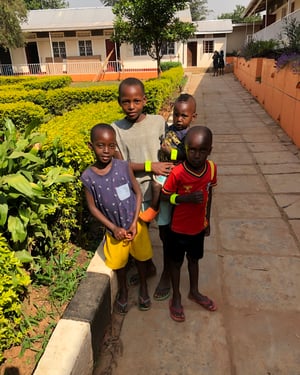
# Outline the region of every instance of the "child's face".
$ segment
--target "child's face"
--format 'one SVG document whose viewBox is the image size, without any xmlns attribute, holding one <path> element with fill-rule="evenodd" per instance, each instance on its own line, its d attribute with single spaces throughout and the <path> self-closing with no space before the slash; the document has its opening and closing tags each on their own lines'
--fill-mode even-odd
<svg viewBox="0 0 300 375">
<path fill-rule="evenodd" d="M 118 100 L 121 107 L 123 111 L 126 115 L 127 120 L 131 122 L 138 122 L 142 120 L 144 116 L 143 114 L 143 110 L 146 103 L 146 99 L 142 89 L 139 85 L 124 85 L 121 92 Z"/>
<path fill-rule="evenodd" d="M 94 138 L 93 141 L 89 143 L 89 147 L 94 151 L 97 161 L 102 165 L 106 165 L 110 163 L 112 158 L 114 155 L 116 147 L 116 140 L 115 135 L 113 131 L 107 130 L 99 130 L 94 134 Z"/>
<path fill-rule="evenodd" d="M 201 133 L 197 133 L 192 137 L 188 137 L 186 145 L 186 157 L 189 163 L 194 169 L 198 170 L 203 168 L 205 164 L 207 158 L 210 154 L 212 149 L 212 144 L 208 141 L 208 137 Z"/>
<path fill-rule="evenodd" d="M 197 116 L 195 112 L 194 104 L 191 100 L 186 102 L 177 102 L 174 107 L 173 112 L 173 123 L 177 130 L 182 130 L 187 128 Z"/>
</svg>

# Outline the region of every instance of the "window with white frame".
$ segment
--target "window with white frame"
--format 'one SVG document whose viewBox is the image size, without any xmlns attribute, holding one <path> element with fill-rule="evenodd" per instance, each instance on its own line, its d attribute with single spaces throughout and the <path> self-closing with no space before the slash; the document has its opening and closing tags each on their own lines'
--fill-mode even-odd
<svg viewBox="0 0 300 375">
<path fill-rule="evenodd" d="M 145 48 L 143 48 L 140 44 L 136 44 L 136 42 L 133 46 L 133 52 L 134 56 L 140 56 L 147 55 L 147 52 Z"/>
<path fill-rule="evenodd" d="M 162 47 L 162 54 L 165 55 L 174 55 L 175 53 L 175 43 L 173 42 L 163 42 Z"/>
<path fill-rule="evenodd" d="M 214 40 L 204 40 L 203 43 L 203 53 L 213 53 L 214 51 Z"/>
<path fill-rule="evenodd" d="M 66 53 L 65 42 L 63 41 L 57 41 L 52 42 L 53 53 L 54 57 L 66 58 Z"/>
<path fill-rule="evenodd" d="M 79 48 L 79 52 L 80 56 L 92 56 L 93 54 L 92 45 L 92 41 L 90 40 L 82 40 L 78 41 Z"/>
</svg>

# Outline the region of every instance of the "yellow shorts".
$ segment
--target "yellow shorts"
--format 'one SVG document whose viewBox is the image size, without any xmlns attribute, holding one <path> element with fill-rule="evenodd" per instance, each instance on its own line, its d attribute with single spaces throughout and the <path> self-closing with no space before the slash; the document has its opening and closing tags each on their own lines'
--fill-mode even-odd
<svg viewBox="0 0 300 375">
<path fill-rule="evenodd" d="M 132 241 L 124 240 L 120 241 L 115 239 L 110 233 L 106 232 L 105 237 L 104 250 L 105 258 L 105 262 L 108 267 L 114 270 L 117 270 L 125 267 L 128 261 L 129 254 L 131 254 L 133 258 L 139 261 L 145 261 L 152 258 L 153 255 L 151 242 L 148 230 L 147 224 L 138 219 L 137 226 L 137 233 L 135 237 Z"/>
</svg>

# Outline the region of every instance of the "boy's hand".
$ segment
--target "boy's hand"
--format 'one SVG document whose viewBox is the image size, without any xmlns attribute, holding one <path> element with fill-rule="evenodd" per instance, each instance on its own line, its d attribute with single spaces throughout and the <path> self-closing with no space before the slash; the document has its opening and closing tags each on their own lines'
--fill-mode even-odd
<svg viewBox="0 0 300 375">
<path fill-rule="evenodd" d="M 174 164 L 169 162 L 152 162 L 151 164 L 152 172 L 155 174 L 159 175 L 168 176 L 171 170 L 174 166 Z"/>
<path fill-rule="evenodd" d="M 205 229 L 205 235 L 206 237 L 210 236 L 210 224 L 208 224 L 208 225 Z"/>
<path fill-rule="evenodd" d="M 128 241 L 132 241 L 135 237 L 137 232 L 137 228 L 136 225 L 131 225 L 129 229 L 127 230 L 126 234 L 126 238 Z"/>
<path fill-rule="evenodd" d="M 161 146 L 162 151 L 167 155 L 170 155 L 172 150 L 171 144 L 166 142 L 163 142 Z"/>
<path fill-rule="evenodd" d="M 181 195 L 181 199 L 183 199 L 183 202 L 186 203 L 196 203 L 200 204 L 203 203 L 203 192 L 201 191 L 196 191 L 182 196 Z"/>
<path fill-rule="evenodd" d="M 120 241 L 124 239 L 126 239 L 127 233 L 125 229 L 120 227 L 115 227 L 113 230 L 113 234 L 116 239 Z"/>
</svg>

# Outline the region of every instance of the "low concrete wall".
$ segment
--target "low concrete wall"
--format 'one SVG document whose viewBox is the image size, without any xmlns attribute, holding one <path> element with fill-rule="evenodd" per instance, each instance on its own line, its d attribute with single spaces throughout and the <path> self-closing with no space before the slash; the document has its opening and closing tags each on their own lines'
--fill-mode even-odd
<svg viewBox="0 0 300 375">
<path fill-rule="evenodd" d="M 243 58 L 235 57 L 233 62 L 234 68 L 234 73 L 244 87 L 254 96 L 270 115 L 285 131 L 297 146 L 300 147 L 300 74 L 293 73 L 289 65 L 278 71 L 275 66 L 275 60 L 262 58 L 254 58 L 248 61 Z"/>
<path fill-rule="evenodd" d="M 117 292 L 117 282 L 115 273 L 105 265 L 104 261 L 103 246 L 101 242 L 87 270 L 87 275 L 81 282 L 74 297 L 69 304 L 62 317 L 59 321 L 51 337 L 44 353 L 39 362 L 33 375 L 92 375 L 95 361 L 96 361 L 106 328 L 110 322 L 113 302 Z"/>
</svg>

